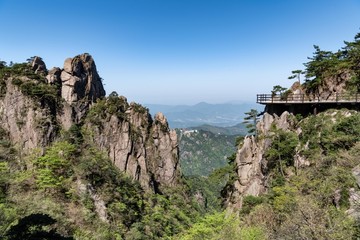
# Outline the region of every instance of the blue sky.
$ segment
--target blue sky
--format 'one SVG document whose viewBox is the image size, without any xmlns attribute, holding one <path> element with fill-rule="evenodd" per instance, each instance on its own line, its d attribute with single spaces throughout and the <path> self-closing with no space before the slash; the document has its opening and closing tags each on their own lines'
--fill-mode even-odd
<svg viewBox="0 0 360 240">
<path fill-rule="evenodd" d="M 24 62 L 28 57 L 36 55 L 43 58 L 49 69 L 55 66 L 62 67 L 64 59 L 88 51 L 94 58 L 100 75 L 104 80 L 107 93 L 115 91 L 133 101 L 141 103 L 176 104 L 195 104 L 202 101 L 213 103 L 255 101 L 255 94 L 270 92 L 275 84 L 290 87 L 291 83 L 287 78 L 293 70 L 303 68 L 303 63 L 313 54 L 313 45 L 319 45 L 322 49 L 335 51 L 343 46 L 343 40 L 351 41 L 360 28 L 360 0 L 234 0 L 136 0 L 100 1 L 40 0 L 36 1 L 0 0 L 1 35 L 0 42 L 0 59 L 5 61 Z"/>
</svg>

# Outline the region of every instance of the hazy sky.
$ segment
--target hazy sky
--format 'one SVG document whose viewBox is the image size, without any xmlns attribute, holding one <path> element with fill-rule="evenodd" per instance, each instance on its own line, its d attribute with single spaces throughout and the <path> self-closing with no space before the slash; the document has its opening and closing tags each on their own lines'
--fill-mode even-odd
<svg viewBox="0 0 360 240">
<path fill-rule="evenodd" d="M 293 70 L 302 68 L 308 57 L 312 56 L 314 43 L 323 49 L 334 51 L 342 47 L 344 40 L 351 41 L 360 28 L 360 0 L 190 0 L 120 0 L 116 1 L 66 0 L 37 0 L 31 1 L 9 0 L 0 0 L 1 31 L 0 36 L 0 59 L 5 61 L 24 62 L 28 57 L 36 55 L 43 58 L 49 69 L 55 66 L 62 67 L 64 59 L 88 51 L 95 60 L 99 74 L 104 80 L 107 93 L 115 91 L 133 101 L 142 103 L 181 104 L 193 104 L 203 101 L 211 103 L 222 103 L 230 101 L 256 101 L 255 94 L 271 92 L 273 85 L 291 86 L 291 82 L 287 78 Z"/>
</svg>

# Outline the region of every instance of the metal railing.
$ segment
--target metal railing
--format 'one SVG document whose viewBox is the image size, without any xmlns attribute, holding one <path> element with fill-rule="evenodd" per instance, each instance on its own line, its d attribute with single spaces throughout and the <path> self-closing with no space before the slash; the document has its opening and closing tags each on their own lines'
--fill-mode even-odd
<svg viewBox="0 0 360 240">
<path fill-rule="evenodd" d="M 257 103 L 264 104 L 271 104 L 269 103 L 279 104 L 294 103 L 292 104 L 305 103 L 356 103 L 360 102 L 360 94 L 356 93 L 356 94 L 345 93 L 341 94 L 334 94 L 311 95 L 301 94 L 282 94 L 278 95 L 270 94 L 257 94 Z"/>
</svg>

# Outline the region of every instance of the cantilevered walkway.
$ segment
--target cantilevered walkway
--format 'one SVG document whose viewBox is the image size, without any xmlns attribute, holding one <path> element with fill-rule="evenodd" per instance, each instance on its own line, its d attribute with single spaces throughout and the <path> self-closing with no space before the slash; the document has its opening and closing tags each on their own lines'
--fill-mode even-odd
<svg viewBox="0 0 360 240">
<path fill-rule="evenodd" d="M 315 114 L 319 112 L 324 111 L 330 108 L 346 108 L 350 109 L 359 110 L 360 108 L 360 94 L 348 94 L 350 93 L 342 94 L 333 93 L 331 94 L 314 95 L 298 94 L 279 95 L 269 94 L 257 94 L 257 103 L 261 104 L 266 105 L 265 111 L 272 114 L 274 113 L 278 115 L 285 111 L 291 112 L 295 114 L 300 114 L 304 115 Z"/>
</svg>

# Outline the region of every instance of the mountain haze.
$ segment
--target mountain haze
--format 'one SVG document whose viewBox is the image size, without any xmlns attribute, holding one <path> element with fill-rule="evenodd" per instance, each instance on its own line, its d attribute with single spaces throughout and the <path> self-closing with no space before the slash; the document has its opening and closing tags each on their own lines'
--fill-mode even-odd
<svg viewBox="0 0 360 240">
<path fill-rule="evenodd" d="M 251 103 L 236 104 L 231 103 L 217 104 L 211 104 L 202 102 L 195 105 L 176 105 L 174 106 L 170 105 L 148 104 L 144 105 L 149 108 L 152 115 L 156 114 L 158 112 L 164 113 L 167 117 L 169 124 L 170 128 L 183 128 L 199 126 L 205 124 L 216 126 L 225 127 L 233 126 L 242 122 L 246 112 L 253 108 L 261 110 L 263 109 L 260 105 Z"/>
</svg>

